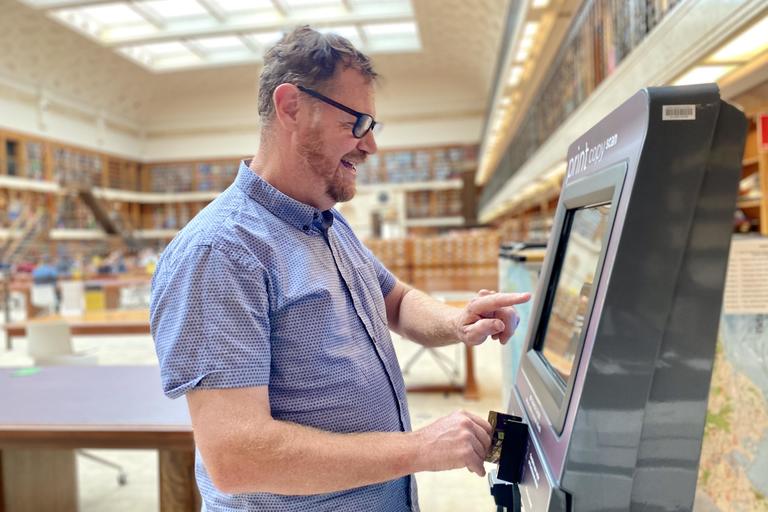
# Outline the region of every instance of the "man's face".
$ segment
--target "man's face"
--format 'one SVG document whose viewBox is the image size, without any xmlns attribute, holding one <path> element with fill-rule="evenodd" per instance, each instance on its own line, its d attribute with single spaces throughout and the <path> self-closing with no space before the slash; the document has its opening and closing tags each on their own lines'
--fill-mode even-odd
<svg viewBox="0 0 768 512">
<path fill-rule="evenodd" d="M 310 114 L 298 133 L 298 151 L 302 161 L 310 171 L 320 179 L 325 195 L 336 203 L 350 200 L 355 194 L 356 166 L 364 161 L 368 154 L 375 153 L 377 148 L 371 131 L 360 139 L 353 137 L 352 130 L 356 117 L 303 93 L 305 103 L 311 106 Z M 332 99 L 362 113 L 368 113 L 375 117 L 374 90 L 373 83 L 366 81 L 360 73 L 350 68 L 338 72 L 326 88 L 321 91 Z"/>
</svg>

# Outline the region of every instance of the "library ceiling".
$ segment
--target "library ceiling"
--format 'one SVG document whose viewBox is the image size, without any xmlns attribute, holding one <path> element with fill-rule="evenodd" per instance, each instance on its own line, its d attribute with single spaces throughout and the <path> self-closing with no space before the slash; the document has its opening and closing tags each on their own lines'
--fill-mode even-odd
<svg viewBox="0 0 768 512">
<path fill-rule="evenodd" d="M 320 9 L 336 3 L 371 15 L 356 14 L 346 26 L 340 18 L 327 18 L 336 24 L 318 23 L 324 30 L 333 29 L 356 40 L 371 52 L 377 69 L 385 77 L 384 86 L 402 92 L 411 83 L 433 83 L 435 88 L 470 91 L 479 110 L 484 109 L 494 69 L 508 0 L 391 0 L 282 0 L 278 2 L 255 0 L 103 0 L 0 0 L 3 15 L 0 19 L 0 77 L 27 84 L 34 90 L 49 91 L 86 102 L 94 107 L 137 121 L 145 119 L 151 104 L 179 94 L 203 94 L 211 91 L 255 89 L 259 67 L 258 58 L 238 59 L 228 53 L 231 65 L 210 59 L 217 67 L 176 71 L 153 69 L 149 62 L 170 62 L 137 53 L 129 54 L 124 43 L 105 43 L 87 31 L 100 29 L 93 19 L 98 15 L 104 23 L 125 18 L 141 24 L 140 18 L 153 20 L 152 13 L 171 16 L 177 11 L 192 16 L 202 8 L 211 17 L 211 4 L 234 10 L 246 5 L 267 7 L 277 5 Z M 201 26 L 210 36 L 205 43 L 187 43 L 183 45 L 205 62 L 207 55 L 222 53 L 233 40 L 208 26 Z M 80 19 L 71 13 L 82 7 L 95 17 L 75 30 L 70 24 Z M 166 44 L 160 36 L 145 35 L 131 35 L 134 44 Z M 257 54 L 269 41 L 247 45 L 242 29 L 237 37 L 250 52 Z M 375 9 L 400 10 L 398 15 L 375 14 Z M 184 32 L 189 40 L 194 32 L 189 17 Z M 279 29 L 283 26 L 277 21 L 258 26 Z M 419 43 L 417 47 L 405 48 L 406 41 Z M 226 14 L 215 23 L 228 23 Z M 179 25 L 164 23 L 181 33 Z M 119 14 L 122 8 L 129 9 L 133 14 Z M 155 16 L 156 25 L 163 26 L 163 20 Z M 414 32 L 406 30 L 411 23 Z M 183 4 L 186 10 L 178 11 Z"/>
</svg>

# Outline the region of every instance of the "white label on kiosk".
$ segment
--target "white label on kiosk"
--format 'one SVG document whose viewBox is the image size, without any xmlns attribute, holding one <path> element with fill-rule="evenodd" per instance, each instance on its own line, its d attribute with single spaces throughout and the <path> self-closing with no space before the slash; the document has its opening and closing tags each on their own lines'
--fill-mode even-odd
<svg viewBox="0 0 768 512">
<path fill-rule="evenodd" d="M 662 112 L 662 121 L 696 120 L 696 105 L 664 105 Z"/>
</svg>

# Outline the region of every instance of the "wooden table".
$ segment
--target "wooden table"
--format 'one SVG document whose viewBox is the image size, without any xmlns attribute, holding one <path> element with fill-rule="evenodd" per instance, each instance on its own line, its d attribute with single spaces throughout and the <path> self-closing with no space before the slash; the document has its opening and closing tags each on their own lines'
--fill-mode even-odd
<svg viewBox="0 0 768 512">
<path fill-rule="evenodd" d="M 444 393 L 462 393 L 464 398 L 470 400 L 478 400 L 480 397 L 479 389 L 475 376 L 474 365 L 473 346 L 464 345 L 465 359 L 465 378 L 463 384 L 450 383 L 442 384 L 415 385 L 407 386 L 407 391 L 417 393 L 421 392 Z M 464 308 L 469 300 L 446 300 L 445 304 L 459 308 Z"/>
<path fill-rule="evenodd" d="M 30 323 L 59 322 L 63 321 L 69 324 L 72 335 L 101 335 L 124 334 L 146 334 L 150 332 L 149 319 L 149 312 L 146 308 L 136 310 L 109 310 L 89 312 L 75 316 L 67 316 L 55 315 L 39 317 L 20 323 L 11 323 L 4 326 L 7 338 L 26 335 L 26 326 Z"/>
<path fill-rule="evenodd" d="M 151 280 L 148 276 L 122 276 L 112 277 L 102 276 L 84 280 L 83 283 L 85 287 L 96 287 L 104 290 L 106 306 L 109 309 L 115 309 L 119 307 L 120 299 L 120 290 L 125 287 L 148 286 Z M 31 289 L 33 285 L 31 275 L 27 275 L 23 278 L 15 278 L 8 283 L 8 287 L 9 291 L 17 291 L 23 293 L 25 298 L 27 318 L 35 317 L 38 312 L 38 308 L 31 304 Z M 4 282 L 1 276 L 0 277 L 0 283 Z"/>
<path fill-rule="evenodd" d="M 201 503 L 194 476 L 194 445 L 191 425 L 185 400 L 170 400 L 162 394 L 158 367 L 149 366 L 41 367 L 37 372 L 26 375 L 18 369 L 4 368 L 0 370 L 0 505 L 0 512 L 18 512 L 52 510 L 67 512 L 77 509 L 77 484 L 73 449 L 78 448 L 159 449 L 160 511 L 198 511 Z"/>
</svg>

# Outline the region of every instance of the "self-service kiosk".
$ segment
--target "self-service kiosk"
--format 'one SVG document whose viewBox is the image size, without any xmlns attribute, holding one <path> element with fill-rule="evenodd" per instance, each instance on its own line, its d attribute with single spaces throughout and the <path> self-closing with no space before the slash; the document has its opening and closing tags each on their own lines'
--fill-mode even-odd
<svg viewBox="0 0 768 512">
<path fill-rule="evenodd" d="M 497 492 L 499 509 L 531 511 L 654 511 L 691 510 L 694 497 L 738 182 L 747 124 L 742 112 L 721 100 L 715 84 L 642 89 L 572 144 L 567 154 L 567 170 L 532 310 L 524 348 L 507 412 L 522 418 L 528 427 L 527 452 L 511 461 L 502 450 L 499 470 L 521 475 L 512 492 Z M 493 471 L 489 477 L 496 490 L 506 485 Z M 519 466 L 520 472 L 509 471 L 509 464 Z"/>
</svg>

